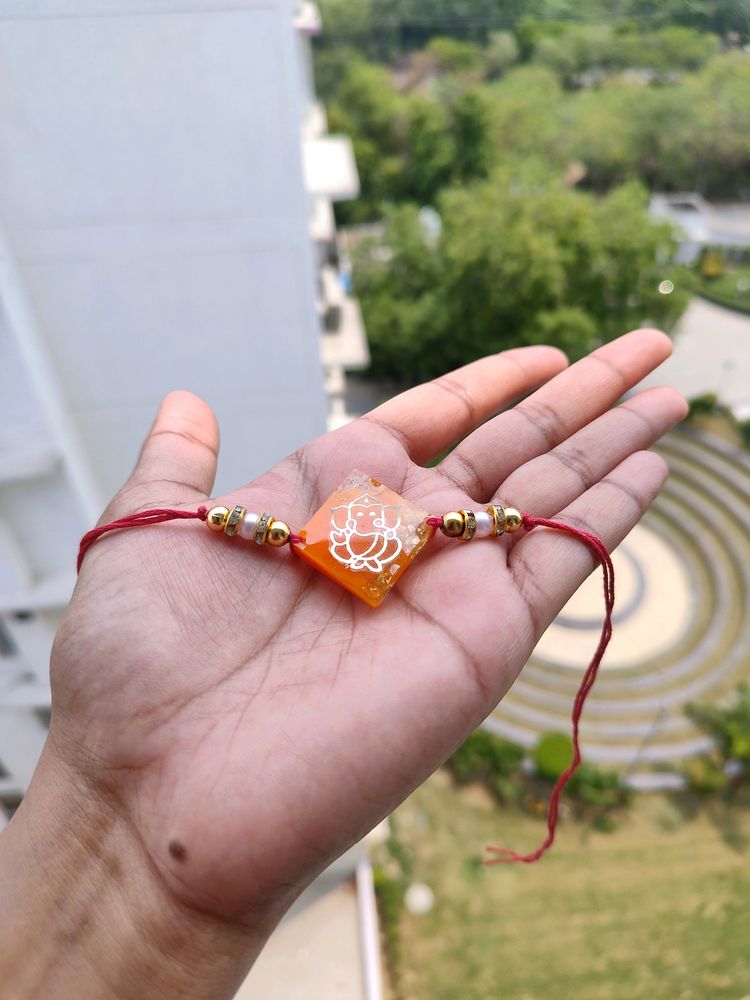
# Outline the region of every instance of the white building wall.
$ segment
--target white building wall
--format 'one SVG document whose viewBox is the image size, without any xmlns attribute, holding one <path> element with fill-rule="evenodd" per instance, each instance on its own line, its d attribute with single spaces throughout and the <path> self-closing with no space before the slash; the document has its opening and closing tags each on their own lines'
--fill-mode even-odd
<svg viewBox="0 0 750 1000">
<path fill-rule="evenodd" d="M 247 482 L 326 426 L 313 248 L 308 230 L 312 205 L 303 180 L 300 133 L 312 99 L 305 46 L 293 24 L 293 0 L 77 0 L 0 0 L 0 626 L 13 652 L 0 653 L 0 709 L 11 697 L 17 713 L 12 725 L 0 711 L 0 763 L 25 754 L 30 766 L 13 765 L 11 777 L 24 787 L 38 746 L 38 718 L 29 714 L 43 697 L 49 642 L 72 587 L 76 542 L 129 473 L 162 396 L 172 388 L 187 388 L 206 398 L 219 416 L 223 438 L 216 492 Z M 14 616 L 31 609 L 36 612 L 34 635 Z M 24 717 L 29 725 L 24 741 L 17 736 Z"/>
<path fill-rule="evenodd" d="M 324 401 L 318 363 L 317 323 L 311 306 L 314 277 L 306 223 L 308 208 L 300 164 L 299 127 L 304 110 L 290 3 L 285 0 L 247 0 L 230 6 L 205 0 L 137 4 L 124 0 L 91 3 L 57 0 L 52 15 L 48 3 L 4 3 L 0 10 L 0 215 L 45 346 L 104 501 L 122 482 L 162 393 L 177 386 L 205 395 L 218 412 L 225 438 L 218 488 L 227 488 L 255 475 L 324 424 Z"/>
</svg>

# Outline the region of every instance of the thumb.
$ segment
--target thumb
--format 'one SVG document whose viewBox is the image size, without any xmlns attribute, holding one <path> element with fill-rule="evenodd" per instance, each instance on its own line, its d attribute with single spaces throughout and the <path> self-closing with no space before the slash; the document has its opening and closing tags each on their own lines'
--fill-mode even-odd
<svg viewBox="0 0 750 1000">
<path fill-rule="evenodd" d="M 99 524 L 148 507 L 198 503 L 206 499 L 212 490 L 216 472 L 219 449 L 219 428 L 215 415 L 207 403 L 190 392 L 180 390 L 171 392 L 163 399 L 152 427 L 143 445 L 131 476 L 106 509 Z"/>
</svg>

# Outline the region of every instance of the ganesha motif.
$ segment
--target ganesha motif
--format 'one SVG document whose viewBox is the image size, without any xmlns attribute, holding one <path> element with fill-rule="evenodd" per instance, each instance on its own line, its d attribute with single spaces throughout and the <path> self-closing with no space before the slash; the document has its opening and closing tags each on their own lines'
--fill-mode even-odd
<svg viewBox="0 0 750 1000">
<path fill-rule="evenodd" d="M 400 507 L 392 505 L 387 505 L 366 492 L 348 502 L 331 508 L 331 528 L 329 538 L 329 550 L 334 559 L 353 571 L 369 571 L 377 574 L 394 561 L 402 551 L 402 542 L 397 533 L 401 523 Z"/>
</svg>

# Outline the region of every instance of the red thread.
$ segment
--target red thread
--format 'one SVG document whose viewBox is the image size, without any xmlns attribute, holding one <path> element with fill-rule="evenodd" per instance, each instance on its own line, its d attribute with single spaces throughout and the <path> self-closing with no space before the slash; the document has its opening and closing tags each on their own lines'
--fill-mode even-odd
<svg viewBox="0 0 750 1000">
<path fill-rule="evenodd" d="M 431 516 L 425 519 L 425 523 L 432 527 L 439 528 L 443 526 L 444 520 L 443 516 Z"/>
<path fill-rule="evenodd" d="M 584 674 L 575 699 L 572 714 L 574 753 L 570 764 L 557 780 L 550 797 L 547 820 L 548 833 L 542 844 L 533 852 L 523 855 L 506 848 L 489 844 L 485 850 L 501 856 L 484 860 L 486 864 L 517 862 L 530 863 L 537 861 L 553 843 L 558 819 L 560 795 L 581 762 L 579 739 L 579 725 L 586 698 L 595 681 L 599 667 L 612 634 L 612 616 L 615 598 L 615 584 L 614 569 L 610 555 L 604 543 L 598 536 L 563 522 L 539 518 L 523 513 L 523 526 L 529 530 L 535 527 L 547 527 L 562 531 L 582 541 L 593 551 L 602 567 L 605 604 L 605 615 L 600 637 L 595 653 Z"/>
<path fill-rule="evenodd" d="M 82 538 L 80 543 L 77 561 L 77 572 L 80 572 L 84 556 L 89 549 L 101 536 L 110 531 L 133 527 L 162 523 L 170 520 L 183 519 L 199 519 L 205 521 L 209 509 L 201 504 L 196 511 L 188 511 L 173 509 L 151 509 L 138 512 L 97 527 L 87 532 Z"/>
</svg>

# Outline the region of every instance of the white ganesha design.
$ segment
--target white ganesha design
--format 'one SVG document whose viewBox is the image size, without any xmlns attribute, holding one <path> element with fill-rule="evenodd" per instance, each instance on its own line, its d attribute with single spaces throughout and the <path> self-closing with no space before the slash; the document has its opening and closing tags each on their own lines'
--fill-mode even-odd
<svg viewBox="0 0 750 1000">
<path fill-rule="evenodd" d="M 329 551 L 336 560 L 353 571 L 369 571 L 377 574 L 396 559 L 402 550 L 402 542 L 397 533 L 401 523 L 400 507 L 392 505 L 386 505 L 368 493 L 363 493 L 348 503 L 331 508 L 331 525 Z"/>
</svg>

